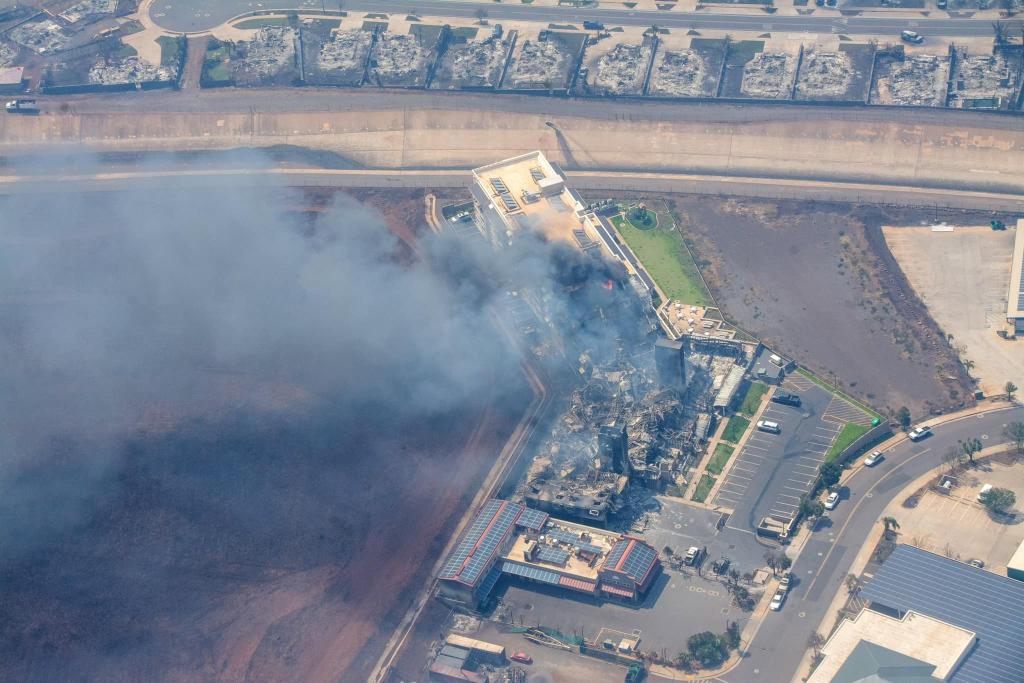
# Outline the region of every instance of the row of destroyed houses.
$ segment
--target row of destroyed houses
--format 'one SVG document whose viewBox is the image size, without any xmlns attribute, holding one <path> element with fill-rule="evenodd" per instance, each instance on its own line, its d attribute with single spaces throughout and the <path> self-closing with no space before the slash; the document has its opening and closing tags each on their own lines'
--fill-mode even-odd
<svg viewBox="0 0 1024 683">
<path fill-rule="evenodd" d="M 459 28 L 414 24 L 407 34 L 389 33 L 385 23 L 366 22 L 362 28 L 340 29 L 325 20 L 305 20 L 294 26 L 264 27 L 249 40 L 230 44 L 207 63 L 203 85 L 297 85 L 370 86 L 449 90 L 478 90 L 576 96 L 786 101 L 989 109 L 1020 109 L 1023 62 L 1020 45 L 1000 45 L 987 54 L 972 54 L 965 47 L 950 45 L 946 54 L 925 53 L 899 45 L 880 46 L 874 43 L 841 43 L 835 50 L 803 45 L 795 52 L 774 51 L 762 41 L 693 38 L 685 50 L 674 46 L 650 30 L 639 44 L 630 44 L 606 31 L 543 30 L 535 37 L 526 37 L 517 30 L 504 31 L 501 25 Z"/>
<path fill-rule="evenodd" d="M 406 34 L 388 32 L 387 21 L 366 21 L 356 28 L 339 28 L 339 20 L 305 19 L 256 29 L 248 41 L 209 42 L 201 80 L 203 86 L 368 86 L 448 90 L 474 90 L 575 96 L 778 101 L 1017 110 L 1022 107 L 1024 62 L 1020 45 L 997 45 L 989 54 L 972 54 L 965 48 L 951 44 L 945 54 L 928 53 L 901 45 L 843 42 L 835 49 L 802 45 L 796 52 L 774 51 L 762 41 L 691 38 L 685 48 L 652 28 L 635 44 L 607 30 L 576 31 L 547 29 L 530 36 L 495 25 L 463 27 L 414 23 Z M 6 24 L 0 38 L 0 88 L 13 93 L 26 85 L 19 66 L 32 53 L 49 61 L 41 89 L 52 92 L 177 86 L 184 61 L 184 39 L 178 50 L 163 51 L 176 56 L 157 65 L 142 59 L 120 39 L 131 30 L 124 19 L 114 18 L 114 0 L 85 0 L 62 14 L 37 13 Z"/>
</svg>

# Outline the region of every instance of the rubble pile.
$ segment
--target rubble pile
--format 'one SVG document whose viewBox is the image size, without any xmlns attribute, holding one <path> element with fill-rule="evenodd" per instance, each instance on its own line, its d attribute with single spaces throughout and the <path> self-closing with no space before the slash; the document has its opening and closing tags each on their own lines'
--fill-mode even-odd
<svg viewBox="0 0 1024 683">
<path fill-rule="evenodd" d="M 124 59 L 107 61 L 103 59 L 91 68 L 89 74 L 89 82 L 95 84 L 102 84 L 106 85 L 158 81 L 172 81 L 175 75 L 171 68 L 155 65 L 133 56 Z"/>
<path fill-rule="evenodd" d="M 414 76 L 420 72 L 430 52 L 422 47 L 416 37 L 410 34 L 400 34 L 380 33 L 374 51 L 375 71 L 378 76 L 389 78 L 406 78 Z"/>
<path fill-rule="evenodd" d="M 819 97 L 835 97 L 844 95 L 849 88 L 853 77 L 851 59 L 845 52 L 823 52 L 812 50 L 804 53 L 797 86 L 797 96 L 808 98 Z"/>
<path fill-rule="evenodd" d="M 958 55 L 955 74 L 952 83 L 953 95 L 958 98 L 989 98 L 994 97 L 1007 98 L 1012 97 L 1015 83 L 1015 79 L 1011 67 L 1003 53 L 999 52 L 988 55 L 969 55 L 963 52 Z"/>
<path fill-rule="evenodd" d="M 470 82 L 484 86 L 496 86 L 495 79 L 499 74 L 507 49 L 507 43 L 494 36 L 482 41 L 472 41 L 468 43 L 453 56 L 451 70 L 453 79 L 458 82 Z"/>
<path fill-rule="evenodd" d="M 611 93 L 622 94 L 638 91 L 642 87 L 645 74 L 645 68 L 650 57 L 651 48 L 646 45 L 629 45 L 620 43 L 598 60 L 595 85 L 599 88 Z"/>
<path fill-rule="evenodd" d="M 345 70 L 361 68 L 372 41 L 372 33 L 357 29 L 355 30 L 335 31 L 328 42 L 324 43 L 317 57 L 317 66 L 324 70 Z"/>
<path fill-rule="evenodd" d="M 106 14 L 112 14 L 116 11 L 117 0 L 83 0 L 70 7 L 59 15 L 63 19 L 69 23 L 75 23 L 91 16 Z"/>
<path fill-rule="evenodd" d="M 555 42 L 549 42 L 525 41 L 511 73 L 512 84 L 516 87 L 534 86 L 541 87 L 551 87 L 563 79 L 561 75 L 567 56 Z"/>
<path fill-rule="evenodd" d="M 295 31 L 289 27 L 281 26 L 267 26 L 259 29 L 250 40 L 243 43 L 243 69 L 250 73 L 266 76 L 272 75 L 294 62 L 296 50 L 295 45 Z"/>
<path fill-rule="evenodd" d="M 674 96 L 698 96 L 710 94 L 703 91 L 706 74 L 706 66 L 705 61 L 701 55 L 695 51 L 687 50 L 663 52 L 652 77 L 649 90 L 652 93 Z"/>
<path fill-rule="evenodd" d="M 894 64 L 886 75 L 880 75 L 876 82 L 880 101 L 893 104 L 919 106 L 942 106 L 949 70 L 949 58 L 930 55 L 919 54 L 908 57 L 901 62 Z"/>
<path fill-rule="evenodd" d="M 788 97 L 793 83 L 795 67 L 795 59 L 788 53 L 762 53 L 758 54 L 745 65 L 741 87 L 741 92 L 745 95 L 753 97 L 776 99 L 782 99 Z"/>
<path fill-rule="evenodd" d="M 52 20 L 44 19 L 44 20 L 22 24 L 11 30 L 8 35 L 11 40 L 41 55 L 53 53 L 63 49 L 67 42 L 67 37 L 59 24 Z"/>
<path fill-rule="evenodd" d="M 16 60 L 18 55 L 18 50 L 12 46 L 4 42 L 0 42 L 0 68 L 12 66 Z"/>
</svg>

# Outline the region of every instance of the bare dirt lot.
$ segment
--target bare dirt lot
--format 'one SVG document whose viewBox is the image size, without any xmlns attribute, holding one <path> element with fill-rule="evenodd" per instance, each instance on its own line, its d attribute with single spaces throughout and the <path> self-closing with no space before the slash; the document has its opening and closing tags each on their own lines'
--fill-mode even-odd
<svg viewBox="0 0 1024 683">
<path fill-rule="evenodd" d="M 76 522 L 25 556 L 0 558 L 0 679 L 7 681 L 353 681 L 364 680 L 523 410 L 530 396 L 525 382 L 511 386 L 495 378 L 494 394 L 475 405 L 412 418 L 404 412 L 342 410 L 353 398 L 335 395 L 308 407 L 302 392 L 231 376 L 232 390 L 206 396 L 215 409 L 157 420 L 128 437 L 116 463 Z M 423 210 L 422 192 L 395 193 L 385 217 L 402 239 L 414 240 Z M 22 475 L 22 482 L 58 480 L 76 467 L 75 444 L 63 444 L 48 460 Z M 276 409 L 254 415 L 235 410 L 237 394 L 269 394 Z M 288 210 L 314 213 L 323 196 L 311 195 Z M 369 204 L 383 203 L 383 196 L 366 196 Z M 24 304 L 6 298 L 0 306 Z"/>
<path fill-rule="evenodd" d="M 916 415 L 935 409 L 948 409 L 971 400 L 966 374 L 939 330 L 911 289 L 886 248 L 879 227 L 899 215 L 912 224 L 926 218 L 914 212 L 864 206 L 790 202 L 765 202 L 689 196 L 675 198 L 674 206 L 681 219 L 684 235 L 692 244 L 715 297 L 727 316 L 769 344 L 830 380 L 833 372 L 843 387 L 873 405 L 893 410 L 905 404 Z M 951 221 L 968 219 L 953 215 L 941 217 Z"/>
<path fill-rule="evenodd" d="M 979 380 L 979 387 L 988 395 L 1003 393 L 1007 380 L 1024 387 L 1024 352 L 1015 341 L 1000 338 L 996 332 L 1006 327 L 1005 317 L 1014 237 L 1014 230 L 994 231 L 986 225 L 938 232 L 928 227 L 886 227 L 884 231 L 886 241 L 912 286 L 946 333 L 953 335 L 952 344 L 974 365 L 970 373 Z"/>
</svg>

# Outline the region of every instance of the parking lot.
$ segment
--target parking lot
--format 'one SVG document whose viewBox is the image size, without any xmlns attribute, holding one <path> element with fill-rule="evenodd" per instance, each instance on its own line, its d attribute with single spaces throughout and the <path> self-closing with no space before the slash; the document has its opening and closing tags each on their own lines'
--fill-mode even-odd
<svg viewBox="0 0 1024 683">
<path fill-rule="evenodd" d="M 905 496 L 898 496 L 885 513 L 897 519 L 900 526 L 898 540 L 963 561 L 978 559 L 985 563 L 985 569 L 1005 575 L 1006 565 L 1024 538 L 1024 513 L 1005 518 L 995 518 L 976 500 L 983 484 L 993 484 L 1015 491 L 1019 502 L 1024 495 L 1024 463 L 987 462 L 957 475 L 958 484 L 948 495 L 927 491 L 913 509 L 902 506 Z"/>
<path fill-rule="evenodd" d="M 811 490 L 819 468 L 843 424 L 834 416 L 841 409 L 844 413 L 853 406 L 799 375 L 789 375 L 781 389 L 801 395 L 802 404 L 799 408 L 770 403 L 760 418 L 777 422 L 781 428 L 780 435 L 754 431 L 736 458 L 715 498 L 715 505 L 731 508 L 734 512 L 728 526 L 738 529 L 754 529 L 763 517 L 770 515 L 783 519 L 795 516 L 801 498 Z"/>
<path fill-rule="evenodd" d="M 562 589 L 548 589 L 542 586 L 512 584 L 504 592 L 502 600 L 516 624 L 549 626 L 567 634 L 581 634 L 593 640 L 602 628 L 639 636 L 641 650 L 663 652 L 673 656 L 685 648 L 685 641 L 689 636 L 704 630 L 725 631 L 726 621 L 738 621 L 742 627 L 749 615 L 735 607 L 724 585 L 712 576 L 710 562 L 727 555 L 738 570 L 745 573 L 762 567 L 764 548 L 758 544 L 751 533 L 716 527 L 720 514 L 660 497 L 661 510 L 643 537 L 661 552 L 668 545 L 676 554 L 683 554 L 690 545 L 707 546 L 709 551 L 701 577 L 692 569 L 677 571 L 666 565 L 665 570 L 643 602 L 636 606 L 597 601 Z"/>
</svg>

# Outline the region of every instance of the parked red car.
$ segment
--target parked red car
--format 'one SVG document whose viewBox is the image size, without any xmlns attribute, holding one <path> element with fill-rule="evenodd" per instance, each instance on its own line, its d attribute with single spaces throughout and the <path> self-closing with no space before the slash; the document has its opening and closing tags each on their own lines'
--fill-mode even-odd
<svg viewBox="0 0 1024 683">
<path fill-rule="evenodd" d="M 523 652 L 517 652 L 510 655 L 510 659 L 514 661 L 526 664 L 532 664 L 533 660 L 531 656 Z"/>
</svg>

